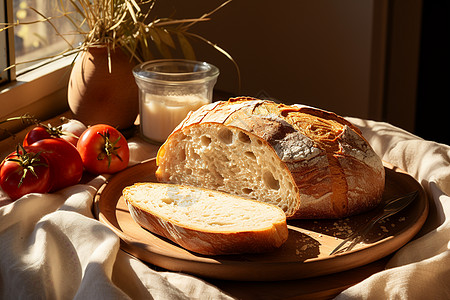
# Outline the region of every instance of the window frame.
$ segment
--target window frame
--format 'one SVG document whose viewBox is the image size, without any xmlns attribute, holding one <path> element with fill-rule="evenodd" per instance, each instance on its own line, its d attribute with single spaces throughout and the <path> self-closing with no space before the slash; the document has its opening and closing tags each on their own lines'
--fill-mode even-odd
<svg viewBox="0 0 450 300">
<path fill-rule="evenodd" d="M 37 67 L 16 75 L 15 67 L 8 70 L 9 76 L 8 82 L 0 83 L 0 120 L 25 114 L 30 114 L 41 120 L 47 119 L 68 110 L 67 97 L 67 88 L 72 64 L 74 60 L 74 55 L 70 55 L 65 57 L 60 58 L 43 63 Z M 7 51 L 1 51 L 0 59 L 6 61 L 6 65 L 11 65 L 15 63 L 14 46 L 14 34 L 13 29 L 8 29 L 6 32 L 7 41 L 6 42 Z M 7 137 L 6 131 L 11 133 L 15 133 L 23 129 L 26 125 L 16 122 L 9 122 L 1 125 L 0 136 L 0 140 Z M 12 4 L 12 0 L 0 0 L 0 9 L 2 4 L 6 10 L 7 22 L 11 23 L 13 19 Z"/>
<path fill-rule="evenodd" d="M 0 52 L 0 71 L 1 71 L 8 66 L 14 64 L 15 59 L 14 52 L 14 37 L 13 30 L 9 30 L 4 31 L 0 32 L 0 49 L 5 50 Z M 13 19 L 12 0 L 0 0 L 0 23 L 11 23 Z M 4 84 L 6 82 L 12 82 L 15 78 L 15 72 L 14 67 L 4 72 L 0 72 L 0 84 Z"/>
</svg>

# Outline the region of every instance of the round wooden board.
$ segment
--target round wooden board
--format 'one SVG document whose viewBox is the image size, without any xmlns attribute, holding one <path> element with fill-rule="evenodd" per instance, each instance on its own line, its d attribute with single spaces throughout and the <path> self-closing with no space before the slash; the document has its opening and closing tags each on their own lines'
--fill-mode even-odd
<svg viewBox="0 0 450 300">
<path fill-rule="evenodd" d="M 188 273 L 200 276 L 218 279 L 248 281 L 274 281 L 307 278 L 336 273 L 365 265 L 380 259 L 394 252 L 408 242 L 420 230 L 426 219 L 428 211 L 428 204 L 426 195 L 418 182 L 409 175 L 395 167 L 385 164 L 386 176 L 386 188 L 383 196 L 384 200 L 416 190 L 420 192 L 418 197 L 407 208 L 374 227 L 368 238 L 362 243 L 357 245 L 352 251 L 330 256 L 329 253 L 354 230 L 373 216 L 374 211 L 343 219 L 333 220 L 288 220 L 289 237 L 286 243 L 274 252 L 263 254 L 254 254 L 219 256 L 205 256 L 190 252 L 171 242 L 142 228 L 132 219 L 127 207 L 121 196 L 123 187 L 139 182 L 156 182 L 155 174 L 156 166 L 154 158 L 118 173 L 100 188 L 95 198 L 95 212 L 98 219 L 109 227 L 120 237 L 122 249 L 142 260 L 168 270 Z"/>
</svg>

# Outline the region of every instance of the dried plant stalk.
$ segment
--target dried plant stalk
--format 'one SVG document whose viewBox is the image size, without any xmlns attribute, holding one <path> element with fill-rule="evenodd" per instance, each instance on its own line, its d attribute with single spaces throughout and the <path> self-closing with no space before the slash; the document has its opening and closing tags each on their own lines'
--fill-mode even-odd
<svg viewBox="0 0 450 300">
<path fill-rule="evenodd" d="M 68 49 L 54 56 L 37 59 L 33 61 L 70 55 L 76 52 L 84 51 L 91 47 L 107 47 L 109 52 L 117 48 L 121 48 L 130 56 L 130 60 L 141 62 L 147 61 L 158 57 L 171 58 L 173 51 L 179 48 L 186 59 L 195 59 L 195 52 L 188 38 L 197 39 L 208 44 L 231 60 L 236 68 L 240 84 L 240 76 L 239 67 L 230 54 L 212 42 L 201 36 L 189 31 L 192 26 L 200 22 L 209 21 L 212 15 L 233 0 L 228 0 L 209 12 L 197 18 L 176 19 L 168 18 L 151 19 L 150 15 L 154 8 L 156 0 L 71 0 L 67 1 L 59 0 L 59 5 L 62 12 L 59 16 L 47 17 L 38 11 L 33 9 L 41 18 L 34 22 L 6 24 L 1 24 L 0 32 L 18 25 L 33 24 L 40 22 L 48 22 L 53 28 L 57 35 L 61 36 L 69 45 Z M 73 46 L 64 38 L 64 33 L 59 32 L 52 22 L 53 19 L 64 17 L 74 28 L 74 32 L 66 33 L 71 35 L 76 34 L 84 36 L 84 40 L 81 45 Z"/>
</svg>

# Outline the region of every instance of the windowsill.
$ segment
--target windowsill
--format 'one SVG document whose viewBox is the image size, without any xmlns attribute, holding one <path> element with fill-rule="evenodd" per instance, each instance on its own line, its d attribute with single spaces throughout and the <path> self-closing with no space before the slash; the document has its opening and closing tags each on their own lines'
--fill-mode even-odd
<svg viewBox="0 0 450 300">
<path fill-rule="evenodd" d="M 67 89 L 73 56 L 68 56 L 40 67 L 17 77 L 16 81 L 1 87 L 0 94 L 0 105 L 2 108 L 0 112 L 0 120 L 25 114 L 29 114 L 34 116 L 39 119 L 44 120 L 68 110 L 67 97 Z M 2 124 L 0 128 L 8 131 L 14 133 L 25 127 L 19 122 L 10 122 L 5 124 Z M 0 140 L 8 136 L 1 129 L 0 134 Z"/>
</svg>

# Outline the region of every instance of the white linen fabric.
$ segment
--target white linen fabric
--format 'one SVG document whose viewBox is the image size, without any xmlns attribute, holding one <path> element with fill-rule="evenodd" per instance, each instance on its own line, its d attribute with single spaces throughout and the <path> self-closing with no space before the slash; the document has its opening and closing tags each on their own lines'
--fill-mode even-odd
<svg viewBox="0 0 450 300">
<path fill-rule="evenodd" d="M 29 194 L 13 202 L 0 189 L 0 235 L 0 299 L 163 299 L 232 299 L 212 285 L 192 276 L 170 272 L 157 272 L 120 249 L 119 238 L 108 228 L 94 218 L 91 209 L 96 191 L 107 179 L 103 176 L 98 176 L 87 183 L 75 185 L 51 194 Z M 155 156 L 156 147 L 134 138 L 129 140 L 130 154 L 130 165 Z"/>
<path fill-rule="evenodd" d="M 428 194 L 430 205 L 430 212 L 426 223 L 419 234 L 419 238 L 413 240 L 399 250 L 388 263 L 386 270 L 375 274 L 358 284 L 342 292 L 335 299 L 450 299 L 450 155 L 450 146 L 424 140 L 412 134 L 386 123 L 370 121 L 353 118 L 347 119 L 359 127 L 378 155 L 384 160 L 406 171 L 420 182 Z"/>
<path fill-rule="evenodd" d="M 98 176 L 83 184 L 76 185 L 51 194 L 29 194 L 12 203 L 0 189 L 0 299 L 232 299 L 227 294 L 208 283 L 193 276 L 172 272 L 157 271 L 121 250 L 118 237 L 108 228 L 94 218 L 91 211 L 94 196 L 97 190 L 106 180 L 106 176 Z M 450 299 L 450 147 L 422 139 L 389 124 L 353 118 L 347 118 L 362 129 L 364 135 L 382 159 L 403 169 L 413 176 L 425 187 L 432 205 L 429 218 L 418 238 L 410 242 L 396 253 L 389 262 L 386 270 L 375 274 L 358 284 L 342 292 L 336 299 Z M 155 156 L 157 148 L 133 137 L 129 142 L 131 156 L 130 165 Z M 3 142 L 0 146 L 0 154 L 8 153 L 2 146 L 10 146 Z"/>
</svg>

